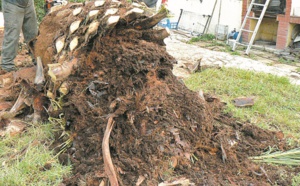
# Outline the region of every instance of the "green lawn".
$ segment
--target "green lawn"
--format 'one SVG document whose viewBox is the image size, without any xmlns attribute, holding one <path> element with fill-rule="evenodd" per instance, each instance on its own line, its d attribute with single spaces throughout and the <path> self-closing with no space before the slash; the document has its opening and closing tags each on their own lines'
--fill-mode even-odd
<svg viewBox="0 0 300 186">
<path fill-rule="evenodd" d="M 0 138 L 0 162 L 1 166 L 0 177 L 0 186 L 20 186 L 35 185 L 39 186 L 50 185 L 52 186 L 61 183 L 63 177 L 71 173 L 71 166 L 62 166 L 54 156 L 52 152 L 48 147 L 53 139 L 54 126 L 50 124 L 42 124 L 39 126 L 29 126 L 26 131 L 21 134 L 12 137 L 7 135 L 4 138 Z"/>
<path fill-rule="evenodd" d="M 237 69 L 229 68 L 215 69 L 211 68 L 200 73 L 192 74 L 191 77 L 185 80 L 187 87 L 194 91 L 201 90 L 205 92 L 212 93 L 220 97 L 222 101 L 227 102 L 226 112 L 232 113 L 235 117 L 239 118 L 243 121 L 248 121 L 261 127 L 266 129 L 281 130 L 288 136 L 294 136 L 294 140 L 300 137 L 299 129 L 300 119 L 300 86 L 290 84 L 288 79 L 284 77 L 280 77 L 263 73 L 257 73 L 249 71 Z M 238 108 L 233 105 L 232 100 L 238 97 L 249 97 L 251 96 L 255 97 L 255 103 L 252 107 L 244 108 Z"/>
</svg>

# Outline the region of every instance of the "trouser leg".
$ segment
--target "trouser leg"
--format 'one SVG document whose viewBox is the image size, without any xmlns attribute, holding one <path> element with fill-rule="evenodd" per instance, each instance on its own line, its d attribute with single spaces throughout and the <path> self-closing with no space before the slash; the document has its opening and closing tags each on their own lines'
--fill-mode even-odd
<svg viewBox="0 0 300 186">
<path fill-rule="evenodd" d="M 38 32 L 38 27 L 36 14 L 34 6 L 34 2 L 33 0 L 29 0 L 27 8 L 25 9 L 25 13 L 23 25 L 22 29 L 24 37 L 26 44 L 27 44 L 33 39 L 37 36 Z M 36 65 L 36 62 L 34 54 L 29 49 L 29 55 L 31 56 L 33 64 Z"/>
<path fill-rule="evenodd" d="M 2 61 L 1 66 L 4 70 L 9 71 L 11 71 L 15 69 L 14 60 L 17 54 L 18 50 L 19 35 L 20 35 L 22 25 L 24 16 L 24 9 L 23 9 L 19 7 L 2 0 L 2 4 L 4 20 L 4 37 L 2 47 Z"/>
<path fill-rule="evenodd" d="M 28 42 L 36 37 L 38 33 L 38 29 L 36 13 L 35 11 L 34 4 L 33 0 L 29 0 L 28 5 L 28 6 L 25 10 L 24 20 L 22 29 L 24 36 L 25 42 L 28 43 Z"/>
</svg>

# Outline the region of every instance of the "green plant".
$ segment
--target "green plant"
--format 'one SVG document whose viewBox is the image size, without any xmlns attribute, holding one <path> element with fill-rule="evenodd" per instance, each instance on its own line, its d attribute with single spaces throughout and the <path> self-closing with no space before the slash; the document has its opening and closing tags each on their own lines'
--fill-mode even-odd
<svg viewBox="0 0 300 186">
<path fill-rule="evenodd" d="M 39 24 L 43 18 L 46 14 L 45 7 L 45 0 L 36 0 L 34 1 L 36 13 Z"/>
<path fill-rule="evenodd" d="M 298 166 L 300 163 L 300 148 L 292 149 L 285 152 L 278 151 L 272 152 L 273 151 L 271 147 L 268 152 L 267 151 L 264 155 L 252 157 L 248 158 L 253 161 L 260 162 L 276 164 L 289 165 Z"/>
<path fill-rule="evenodd" d="M 40 23 L 46 14 L 45 5 L 45 0 L 36 0 L 34 1 L 36 12 L 37 18 L 39 23 Z M 67 2 L 75 2 L 79 3 L 81 2 L 85 2 L 85 0 L 70 0 Z"/>
<path fill-rule="evenodd" d="M 201 36 L 201 39 L 205 41 L 211 41 L 215 39 L 215 36 L 212 34 L 205 34 Z"/>
</svg>

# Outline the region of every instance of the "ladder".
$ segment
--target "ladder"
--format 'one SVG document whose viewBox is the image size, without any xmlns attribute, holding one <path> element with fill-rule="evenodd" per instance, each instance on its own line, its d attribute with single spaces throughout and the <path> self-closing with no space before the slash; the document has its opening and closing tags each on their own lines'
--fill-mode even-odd
<svg viewBox="0 0 300 186">
<path fill-rule="evenodd" d="M 239 33 L 236 39 L 233 44 L 232 50 L 234 51 L 236 47 L 237 44 L 243 45 L 247 47 L 246 52 L 244 52 L 248 55 L 250 51 L 251 47 L 253 43 L 258 30 L 262 21 L 269 4 L 271 0 L 266 0 L 264 4 L 260 3 L 255 3 L 255 0 L 252 0 L 246 14 L 244 19 Z M 249 43 L 247 44 L 243 44 L 239 43 L 240 37 L 241 39 L 242 32 L 245 32 L 243 31 L 247 32 L 252 33 L 252 35 Z M 263 8 L 261 13 L 259 17 L 254 17 L 250 16 L 250 13 L 253 7 L 254 6 L 262 6 Z M 248 19 L 257 20 L 257 21 L 254 31 L 245 29 L 245 26 Z"/>
</svg>

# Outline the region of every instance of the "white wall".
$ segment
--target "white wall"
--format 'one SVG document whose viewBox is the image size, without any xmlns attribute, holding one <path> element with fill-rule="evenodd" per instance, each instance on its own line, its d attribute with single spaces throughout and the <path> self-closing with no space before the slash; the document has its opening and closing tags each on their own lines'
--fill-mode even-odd
<svg viewBox="0 0 300 186">
<path fill-rule="evenodd" d="M 221 7 L 222 8 L 218 7 L 219 9 L 215 9 L 218 14 L 220 9 L 221 11 L 220 12 L 220 19 L 216 19 L 219 20 L 219 24 L 226 25 L 230 26 L 229 27 L 229 31 L 233 30 L 235 27 L 238 31 L 239 30 L 241 25 L 242 20 L 242 7 L 243 1 L 241 0 L 222 0 L 221 3 Z M 216 23 L 217 25 L 217 22 Z"/>
<path fill-rule="evenodd" d="M 200 3 L 200 0 L 169 0 L 168 3 L 168 7 L 172 13 L 174 13 L 175 17 L 171 19 L 177 21 L 179 16 L 180 10 L 181 9 L 197 13 L 197 14 L 206 15 L 211 15 L 216 1 L 216 5 L 208 31 L 208 33 L 210 33 L 214 34 L 215 32 L 215 28 L 217 24 L 226 25 L 228 25 L 229 29 L 229 32 L 235 28 L 238 30 L 239 29 L 241 24 L 242 4 L 242 0 L 202 0 L 202 3 Z"/>
<path fill-rule="evenodd" d="M 292 0 L 292 4 L 291 13 L 292 16 L 300 16 L 300 0 Z"/>
</svg>

